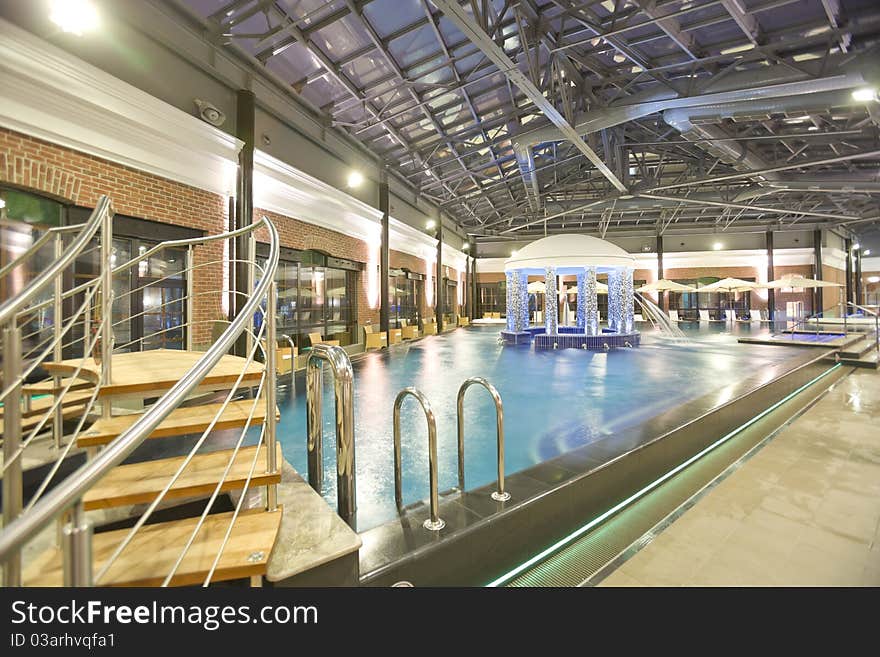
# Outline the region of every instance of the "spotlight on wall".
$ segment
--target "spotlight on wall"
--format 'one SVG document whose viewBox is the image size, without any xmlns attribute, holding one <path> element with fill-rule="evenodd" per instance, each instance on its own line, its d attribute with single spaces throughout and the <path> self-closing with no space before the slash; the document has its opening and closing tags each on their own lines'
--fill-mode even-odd
<svg viewBox="0 0 880 657">
<path fill-rule="evenodd" d="M 871 276 L 867 278 L 867 282 L 872 283 L 876 283 L 880 282 L 880 276 Z"/>
<path fill-rule="evenodd" d="M 0 209 L 2 209 L 6 207 L 6 202 L 4 199 L 0 198 Z"/>
<path fill-rule="evenodd" d="M 518 251 L 517 250 L 513 250 L 512 252 L 511 250 L 511 257 L 515 257 L 518 253 Z"/>
<path fill-rule="evenodd" d="M 719 242 L 715 242 L 714 244 L 713 242 L 712 248 L 715 250 L 720 250 L 723 248 L 723 244 Z"/>
<path fill-rule="evenodd" d="M 58 26 L 62 31 L 80 36 L 84 33 L 95 30 L 100 22 L 97 10 L 90 0 L 50 0 L 50 20 Z"/>
<path fill-rule="evenodd" d="M 358 170 L 354 170 L 348 173 L 347 180 L 347 186 L 350 188 L 358 188 L 364 183 L 364 177 Z"/>
<path fill-rule="evenodd" d="M 874 88 L 866 87 L 857 89 L 852 92 L 852 99 L 857 102 L 868 102 L 877 100 L 877 90 Z"/>
<path fill-rule="evenodd" d="M 435 228 L 437 223 L 433 220 L 428 220 L 425 225 L 426 229 L 431 230 Z"/>
<path fill-rule="evenodd" d="M 852 249 L 855 251 L 860 249 L 860 243 L 857 242 L 852 245 Z"/>
<path fill-rule="evenodd" d="M 871 254 L 871 250 L 869 249 L 867 249 L 863 251 L 863 255 L 865 256 L 869 256 Z"/>
<path fill-rule="evenodd" d="M 469 243 L 465 242 L 462 246 L 462 250 L 466 251 L 469 250 L 470 246 Z"/>
</svg>

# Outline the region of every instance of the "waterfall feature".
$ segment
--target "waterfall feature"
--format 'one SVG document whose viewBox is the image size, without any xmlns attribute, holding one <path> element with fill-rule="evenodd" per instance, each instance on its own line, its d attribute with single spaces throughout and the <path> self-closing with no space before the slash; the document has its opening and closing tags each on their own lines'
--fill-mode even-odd
<svg viewBox="0 0 880 657">
<path fill-rule="evenodd" d="M 680 340 L 687 341 L 688 339 L 685 333 L 664 313 L 662 309 L 640 293 L 635 293 L 634 297 L 639 303 L 645 316 L 650 318 L 660 329 L 661 333 L 665 334 Z"/>
</svg>

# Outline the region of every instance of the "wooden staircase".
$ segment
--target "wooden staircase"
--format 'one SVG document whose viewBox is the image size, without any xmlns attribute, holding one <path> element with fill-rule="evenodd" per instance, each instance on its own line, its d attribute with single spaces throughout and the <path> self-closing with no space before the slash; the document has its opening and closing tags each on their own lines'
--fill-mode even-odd
<svg viewBox="0 0 880 657">
<path fill-rule="evenodd" d="M 211 581 L 264 576 L 282 517 L 280 508 L 270 512 L 258 509 L 242 510 L 230 530 L 233 513 L 216 513 L 208 515 L 170 583 L 177 586 L 203 583 L 226 536 L 230 535 Z M 222 493 L 280 483 L 281 445 L 276 445 L 276 471 L 267 473 L 267 447 L 241 446 L 233 460 L 234 449 L 195 453 L 162 499 L 166 501 L 209 497 L 219 486 Z M 154 586 L 162 583 L 186 545 L 199 519 L 188 518 L 143 525 L 97 584 L 115 586 Z M 114 398 L 149 398 L 161 395 L 179 380 L 204 353 L 161 349 L 112 356 L 112 384 L 100 386 L 98 397 L 112 404 Z M 187 458 L 182 456 L 118 465 L 87 492 L 82 501 L 86 511 L 152 504 Z M 190 434 L 200 434 L 212 425 L 214 430 L 240 429 L 246 426 L 259 427 L 266 418 L 266 402 L 263 398 L 236 400 L 226 404 L 212 403 L 175 408 L 147 438 L 170 439 Z M 260 384 L 264 365 L 226 354 L 201 383 L 197 391 L 229 391 L 244 369 L 241 389 Z M 142 412 L 99 419 L 77 436 L 76 445 L 82 448 L 100 448 L 111 444 L 142 416 Z M 36 586 L 62 586 L 62 561 L 60 551 L 54 547 L 35 558 L 24 570 L 24 584 Z M 104 565 L 130 530 L 122 529 L 94 534 L 92 549 L 95 573 Z M 64 397 L 74 399 L 65 408 L 81 414 L 93 390 L 70 392 Z M 44 364 L 50 375 L 69 376 L 81 360 Z M 49 395 L 32 402 L 50 408 L 55 390 L 50 381 L 39 385 L 41 394 Z M 81 376 L 99 381 L 100 366 L 89 358 Z"/>
</svg>

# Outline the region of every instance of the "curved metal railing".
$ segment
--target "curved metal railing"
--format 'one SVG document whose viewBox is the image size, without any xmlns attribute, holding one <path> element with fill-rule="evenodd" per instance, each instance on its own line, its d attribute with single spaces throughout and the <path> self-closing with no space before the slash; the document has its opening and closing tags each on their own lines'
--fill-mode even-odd
<svg viewBox="0 0 880 657">
<path fill-rule="evenodd" d="M 25 373 L 20 356 L 4 349 L 4 464 L 4 527 L 0 534 L 0 561 L 4 562 L 5 585 L 21 584 L 21 549 L 56 518 L 70 518 L 60 535 L 65 558 L 64 583 L 70 585 L 100 584 L 115 561 L 158 506 L 211 433 L 224 410 L 243 389 L 257 387 L 250 410 L 227 465 L 193 531 L 162 584 L 170 584 L 220 492 L 250 428 L 258 406 L 265 403 L 268 409 L 257 442 L 255 455 L 228 528 L 204 584 L 210 582 L 247 495 L 261 447 L 266 446 L 266 472 L 277 472 L 275 432 L 275 349 L 262 349 L 261 342 L 276 344 L 274 313 L 267 313 L 256 334 L 251 324 L 265 299 L 268 308 L 275 308 L 275 275 L 280 250 L 277 230 L 267 218 L 235 231 L 193 239 L 164 242 L 118 266 L 111 267 L 112 215 L 109 199 L 102 197 L 91 217 L 67 249 L 19 295 L 0 306 L 0 317 L 13 328 L 4 330 L 4 347 L 14 341 L 21 346 L 21 333 L 15 321 L 54 304 L 55 342 L 35 356 L 34 368 L 51 353 L 60 361 L 60 345 L 75 323 L 83 321 L 83 357 L 65 386 L 55 377 L 55 401 L 48 413 L 56 413 L 80 375 L 90 384 L 75 431 L 63 447 L 56 463 L 26 508 L 21 513 L 21 454 L 46 424 L 46 417 L 36 423 L 25 444 L 15 439 L 16 425 L 20 439 L 21 409 L 19 401 Z M 257 229 L 268 231 L 269 254 L 252 294 L 237 293 L 245 297 L 237 316 L 183 377 L 166 392 L 127 429 L 73 473 L 49 491 L 48 484 L 74 446 L 102 386 L 111 383 L 112 326 L 111 313 L 112 277 L 167 248 L 187 247 L 187 295 L 178 302 L 187 304 L 186 320 L 178 328 L 187 332 L 187 347 L 191 347 L 194 326 L 215 320 L 196 320 L 193 308 L 192 272 L 195 268 L 192 248 L 197 245 L 249 233 L 252 251 Z M 91 531 L 86 520 L 82 496 L 143 443 L 180 404 L 191 396 L 242 334 L 247 336 L 246 360 L 236 381 L 223 387 L 229 390 L 219 410 L 171 479 L 92 578 Z M 57 284 L 52 299 L 35 302 L 35 297 L 64 272 L 85 249 L 102 225 L 100 277 L 63 292 Z M 258 385 L 242 380 L 259 351 L 266 363 Z M 85 299 L 66 321 L 61 322 L 60 301 L 81 293 Z M 274 510 L 278 504 L 275 485 L 267 486 L 267 509 Z M 100 372 L 87 358 L 101 342 Z M 100 297 L 102 311 L 96 323 L 92 319 L 93 302 Z M 100 402 L 103 417 L 110 416 L 110 402 Z M 41 237 L 31 249 L 41 248 L 50 239 Z M 65 343 L 67 348 L 80 340 Z M 256 263 L 248 262 L 254 272 Z"/>
<path fill-rule="evenodd" d="M 457 397 L 458 469 L 459 488 L 463 493 L 465 489 L 464 444 L 464 399 L 466 391 L 473 385 L 479 385 L 486 389 L 492 398 L 495 408 L 496 416 L 497 484 L 497 490 L 490 495 L 495 501 L 506 501 L 510 499 L 510 493 L 505 491 L 504 438 L 504 420 L 503 403 L 500 395 L 497 390 L 489 381 L 482 377 L 472 377 L 465 380 L 460 386 Z"/>
</svg>

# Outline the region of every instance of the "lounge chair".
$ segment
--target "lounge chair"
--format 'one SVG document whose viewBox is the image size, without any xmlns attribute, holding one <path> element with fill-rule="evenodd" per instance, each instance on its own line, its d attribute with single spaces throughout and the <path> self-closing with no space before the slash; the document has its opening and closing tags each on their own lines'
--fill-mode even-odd
<svg viewBox="0 0 880 657">
<path fill-rule="evenodd" d="M 401 333 L 402 339 L 415 339 L 419 337 L 419 330 L 417 326 L 413 325 L 409 325 L 408 320 L 403 319 L 401 322 Z"/>
<path fill-rule="evenodd" d="M 757 309 L 750 309 L 750 321 L 755 322 L 760 322 L 769 323 L 770 320 L 764 318 L 764 311 Z"/>
<path fill-rule="evenodd" d="M 725 309 L 725 321 L 728 322 L 733 323 L 737 321 L 737 319 L 735 311 L 731 309 Z"/>
<path fill-rule="evenodd" d="M 319 332 L 309 333 L 308 336 L 312 346 L 319 344 L 324 344 L 332 346 L 339 346 L 340 344 L 339 340 L 324 340 Z"/>
<path fill-rule="evenodd" d="M 388 336 L 389 344 L 392 345 L 401 343 L 403 338 L 402 333 L 402 329 L 398 328 L 390 328 L 388 332 Z"/>
<path fill-rule="evenodd" d="M 373 348 L 379 349 L 387 346 L 387 336 L 383 333 L 374 333 L 372 325 L 364 325 L 365 339 L 365 350 Z"/>
<path fill-rule="evenodd" d="M 437 335 L 437 324 L 435 318 L 424 318 L 422 324 L 423 322 L 423 335 Z"/>
<path fill-rule="evenodd" d="M 711 319 L 709 315 L 709 311 L 705 309 L 698 310 L 699 314 L 699 322 L 724 322 L 727 320 L 719 320 Z"/>
<path fill-rule="evenodd" d="M 459 316 L 458 319 L 458 326 L 460 327 L 464 327 L 469 326 L 469 318 L 465 316 Z"/>
<path fill-rule="evenodd" d="M 633 318 L 634 322 L 643 322 L 645 321 L 642 315 L 643 314 L 638 313 L 634 314 Z"/>
<path fill-rule="evenodd" d="M 298 352 L 296 346 L 292 347 L 288 344 L 284 346 L 277 346 L 275 353 L 276 374 L 281 375 L 288 374 L 292 371 Z M 266 341 L 261 339 L 261 345 L 264 350 L 266 349 Z"/>
</svg>

